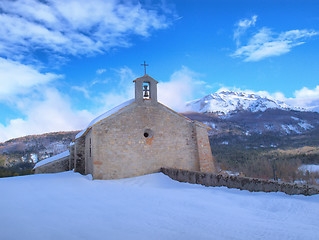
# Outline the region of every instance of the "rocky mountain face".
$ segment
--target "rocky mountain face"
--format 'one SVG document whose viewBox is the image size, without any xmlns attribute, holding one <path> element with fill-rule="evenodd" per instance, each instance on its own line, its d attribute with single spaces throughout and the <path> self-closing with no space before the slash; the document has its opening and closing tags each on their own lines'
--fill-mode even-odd
<svg viewBox="0 0 319 240">
<path fill-rule="evenodd" d="M 72 131 L 70 132 L 62 132 L 48 133 L 40 135 L 34 135 L 28 136 L 12 139 L 0 144 L 0 167 L 10 168 L 20 164 L 23 169 L 23 165 L 30 167 L 38 161 L 52 156 L 67 150 L 67 148 L 72 140 L 73 140 L 78 131 Z"/>
</svg>

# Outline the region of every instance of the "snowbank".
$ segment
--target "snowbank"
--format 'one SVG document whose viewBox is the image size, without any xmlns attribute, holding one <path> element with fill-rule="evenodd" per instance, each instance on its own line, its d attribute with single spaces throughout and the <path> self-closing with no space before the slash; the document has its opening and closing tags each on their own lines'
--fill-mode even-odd
<svg viewBox="0 0 319 240">
<path fill-rule="evenodd" d="M 1 224 L 0 225 L 1 239 L 10 240 L 32 240 L 55 239 L 63 240 L 88 239 L 92 240 L 105 239 L 175 239 L 191 240 L 198 239 L 269 239 L 273 240 L 298 239 L 317 240 L 319 235 L 319 195 L 309 196 L 291 196 L 281 193 L 269 193 L 241 191 L 236 189 L 228 189 L 224 187 L 207 187 L 177 182 L 160 173 L 133 178 L 117 180 L 98 180 L 90 181 L 91 177 L 71 172 L 65 172 L 56 174 L 44 174 L 0 179 L 1 196 L 0 201 Z"/>
</svg>

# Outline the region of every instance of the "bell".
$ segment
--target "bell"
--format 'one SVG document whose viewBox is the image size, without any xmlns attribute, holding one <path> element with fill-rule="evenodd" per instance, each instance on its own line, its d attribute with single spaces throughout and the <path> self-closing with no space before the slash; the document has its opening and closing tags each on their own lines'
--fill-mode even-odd
<svg viewBox="0 0 319 240">
<path fill-rule="evenodd" d="M 148 86 L 147 85 L 143 86 L 144 88 L 144 98 L 148 98 L 149 96 Z"/>
</svg>

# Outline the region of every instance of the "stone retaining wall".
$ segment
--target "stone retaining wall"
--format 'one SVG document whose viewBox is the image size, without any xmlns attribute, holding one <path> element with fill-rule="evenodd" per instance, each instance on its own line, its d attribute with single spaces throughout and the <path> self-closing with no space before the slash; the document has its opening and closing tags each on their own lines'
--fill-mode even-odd
<svg viewBox="0 0 319 240">
<path fill-rule="evenodd" d="M 211 173 L 207 173 L 177 169 L 165 168 L 161 168 L 161 172 L 167 175 L 171 178 L 178 181 L 204 185 L 207 186 L 225 186 L 229 188 L 235 188 L 243 190 L 247 190 L 253 192 L 259 191 L 268 192 L 283 192 L 290 195 L 294 195 L 298 194 L 305 195 L 310 195 L 319 194 L 319 189 L 317 186 L 302 184 L 297 184 L 280 182 L 255 178 L 242 177 L 236 176 L 228 176 L 215 174 Z"/>
</svg>

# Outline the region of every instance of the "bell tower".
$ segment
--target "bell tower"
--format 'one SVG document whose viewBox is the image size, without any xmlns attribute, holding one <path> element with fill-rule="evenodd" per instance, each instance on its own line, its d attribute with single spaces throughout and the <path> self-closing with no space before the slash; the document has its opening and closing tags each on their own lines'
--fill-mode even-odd
<svg viewBox="0 0 319 240">
<path fill-rule="evenodd" d="M 148 75 L 146 74 L 142 77 L 138 78 L 133 81 L 135 84 L 135 102 L 138 104 L 148 103 L 155 104 L 157 103 L 157 83 L 159 83 Z"/>
</svg>

